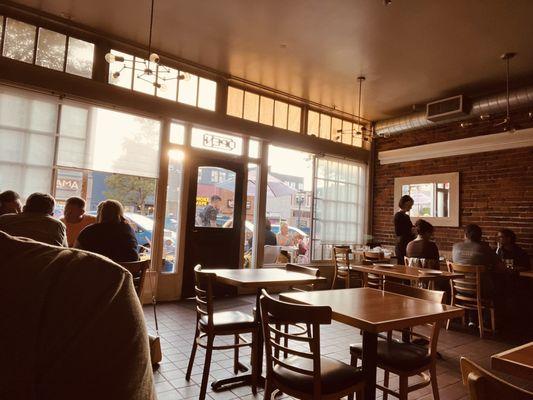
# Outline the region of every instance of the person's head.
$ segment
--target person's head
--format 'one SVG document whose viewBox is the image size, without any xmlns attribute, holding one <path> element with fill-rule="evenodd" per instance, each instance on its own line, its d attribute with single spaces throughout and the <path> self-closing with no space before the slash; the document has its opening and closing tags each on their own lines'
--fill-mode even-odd
<svg viewBox="0 0 533 400">
<path fill-rule="evenodd" d="M 22 208 L 22 203 L 21 203 L 19 194 L 14 191 L 10 190 L 6 190 L 0 194 L 0 215 L 11 213 L 20 213 Z"/>
<path fill-rule="evenodd" d="M 415 223 L 415 228 L 418 235 L 425 239 L 430 239 L 434 231 L 434 229 L 433 225 L 426 221 L 422 219 L 418 219 Z"/>
<path fill-rule="evenodd" d="M 414 201 L 412 197 L 408 195 L 403 195 L 400 199 L 398 205 L 400 209 L 406 212 L 408 212 L 412 207 L 414 203 Z"/>
<path fill-rule="evenodd" d="M 78 197 L 71 197 L 66 200 L 64 211 L 64 216 L 66 221 L 70 223 L 75 223 L 80 221 L 85 212 L 85 202 L 82 198 Z"/>
<path fill-rule="evenodd" d="M 282 222 L 280 226 L 280 232 L 284 235 L 288 235 L 289 231 L 289 227 L 287 223 L 286 222 Z"/>
<path fill-rule="evenodd" d="M 516 243 L 516 235 L 512 230 L 508 229 L 500 229 L 497 234 L 497 239 L 498 243 L 502 246 L 508 246 Z"/>
<path fill-rule="evenodd" d="M 265 225 L 265 227 L 267 231 L 271 231 L 271 229 L 272 229 L 270 220 L 267 219 Z"/>
<path fill-rule="evenodd" d="M 23 208 L 23 212 L 32 213 L 42 214 L 52 216 L 54 211 L 55 204 L 55 200 L 51 195 L 43 193 L 32 193 L 27 199 L 25 204 Z"/>
<path fill-rule="evenodd" d="M 126 221 L 124 215 L 123 207 L 121 203 L 115 200 L 106 200 L 98 204 L 97 210 L 97 223 L 123 223 Z"/>
<path fill-rule="evenodd" d="M 210 204 L 218 210 L 220 209 L 221 200 L 222 200 L 220 196 L 216 195 L 212 195 L 210 199 Z"/>
<path fill-rule="evenodd" d="M 482 236 L 482 231 L 480 227 L 476 224 L 468 224 L 464 229 L 464 233 L 465 239 L 467 239 L 473 242 L 481 242 Z"/>
</svg>

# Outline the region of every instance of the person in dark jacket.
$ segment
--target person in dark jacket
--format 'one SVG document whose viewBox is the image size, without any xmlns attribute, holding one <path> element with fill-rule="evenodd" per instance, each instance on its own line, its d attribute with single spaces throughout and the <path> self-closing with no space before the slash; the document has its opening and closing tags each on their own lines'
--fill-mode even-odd
<svg viewBox="0 0 533 400">
<path fill-rule="evenodd" d="M 116 262 L 130 262 L 139 260 L 138 251 L 138 243 L 132 228 L 125 219 L 121 203 L 115 200 L 105 200 L 98 205 L 97 218 L 97 222 L 84 228 L 80 233 L 75 243 L 74 247 L 100 254 L 107 257 Z"/>
<path fill-rule="evenodd" d="M 273 246 L 277 245 L 277 241 L 276 234 L 271 231 L 271 223 L 267 218 L 265 225 L 265 230 L 266 228 L 265 235 L 265 245 L 268 245 Z"/>
<path fill-rule="evenodd" d="M 498 246 L 496 253 L 502 261 L 512 259 L 514 268 L 520 270 L 530 270 L 530 260 L 526 251 L 516 244 L 516 235 L 511 229 L 500 229 L 497 234 Z"/>
<path fill-rule="evenodd" d="M 404 258 L 406 255 L 406 249 L 409 242 L 416 238 L 413 232 L 413 226 L 410 217 L 407 213 L 412 208 L 414 201 L 408 194 L 401 197 L 398 205 L 399 209 L 394 216 L 394 227 L 396 238 L 396 245 L 395 250 L 398 264 L 404 264 Z"/>
</svg>

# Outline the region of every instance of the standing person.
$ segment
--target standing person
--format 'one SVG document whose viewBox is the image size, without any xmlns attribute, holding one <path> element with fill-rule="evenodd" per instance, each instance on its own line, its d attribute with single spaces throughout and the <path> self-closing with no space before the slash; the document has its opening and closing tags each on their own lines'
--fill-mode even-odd
<svg viewBox="0 0 533 400">
<path fill-rule="evenodd" d="M 216 219 L 221 207 L 221 197 L 217 195 L 213 195 L 210 199 L 210 203 L 204 208 L 200 214 L 202 226 L 207 227 L 217 227 Z"/>
<path fill-rule="evenodd" d="M 522 270 L 530 270 L 530 260 L 526 251 L 516 244 L 516 235 L 511 229 L 499 229 L 497 236 L 498 246 L 496 253 L 502 261 L 509 259 L 513 259 L 513 267 Z"/>
<path fill-rule="evenodd" d="M 435 228 L 428 222 L 422 219 L 416 221 L 414 228 L 418 236 L 412 241 L 408 243 L 406 250 L 406 256 L 409 258 L 417 258 L 429 261 L 428 266 L 430 268 L 439 266 L 439 252 L 436 243 L 431 240 Z"/>
<path fill-rule="evenodd" d="M 396 238 L 396 242 L 395 251 L 397 259 L 397 263 L 403 265 L 406 254 L 406 248 L 409 242 L 416 238 L 413 232 L 413 226 L 410 217 L 407 213 L 412 208 L 414 201 L 409 195 L 405 195 L 400 198 L 398 206 L 399 206 L 399 210 L 394 214 L 394 227 Z"/>
<path fill-rule="evenodd" d="M 6 214 L 14 213 L 15 214 L 21 213 L 22 209 L 22 205 L 19 194 L 14 191 L 10 190 L 6 190 L 0 194 L 0 216 Z"/>
<path fill-rule="evenodd" d="M 85 213 L 85 201 L 79 197 L 70 197 L 66 202 L 64 212 L 64 216 L 59 220 L 64 223 L 66 227 L 67 241 L 69 247 L 73 247 L 76 240 L 80 232 L 87 226 L 96 223 L 96 217 Z"/>
<path fill-rule="evenodd" d="M 105 256 L 116 262 L 130 262 L 139 260 L 138 251 L 138 243 L 133 230 L 125 218 L 121 203 L 115 200 L 105 200 L 98 205 L 97 220 L 95 224 L 87 226 L 79 235 L 74 247 L 100 254 Z"/>
<path fill-rule="evenodd" d="M 57 219 L 53 218 L 53 214 L 55 206 L 55 200 L 51 195 L 43 193 L 33 193 L 28 197 L 21 213 L 17 214 L 7 214 L 0 216 L 0 229 L 10 235 L 29 238 L 47 244 L 67 247 L 66 232 L 65 225 Z"/>
</svg>

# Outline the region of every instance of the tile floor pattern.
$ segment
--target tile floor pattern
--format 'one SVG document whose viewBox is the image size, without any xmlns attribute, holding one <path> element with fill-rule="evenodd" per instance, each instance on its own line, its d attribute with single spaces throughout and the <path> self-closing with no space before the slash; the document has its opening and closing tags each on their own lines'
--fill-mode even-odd
<svg viewBox="0 0 533 400">
<path fill-rule="evenodd" d="M 196 357 L 190 382 L 185 381 L 185 376 L 195 328 L 195 308 L 192 302 L 158 304 L 159 330 L 163 354 L 163 361 L 154 375 L 158 400 L 193 399 L 198 398 L 202 373 L 204 353 L 199 347 Z M 481 340 L 477 335 L 477 331 L 466 333 L 441 330 L 438 348 L 444 359 L 438 361 L 437 369 L 441 400 L 467 399 L 466 388 L 462 385 L 458 358 L 463 355 L 489 369 L 491 355 L 515 346 L 519 343 L 510 344 L 488 339 Z M 357 329 L 334 321 L 331 325 L 321 327 L 321 351 L 323 355 L 349 363 L 349 345 L 363 341 Z M 210 382 L 215 379 L 233 376 L 233 351 L 213 351 L 210 375 Z M 252 395 L 250 386 L 245 386 L 217 393 L 212 392 L 209 383 L 207 398 L 219 400 L 237 399 L 242 400 L 263 399 L 263 393 L 260 389 L 256 396 Z M 255 296 L 242 296 L 237 298 L 219 300 L 216 304 L 216 310 L 229 309 L 250 312 L 255 303 Z M 430 385 L 410 394 L 408 399 L 432 399 Z M 151 306 L 145 306 L 144 310 L 149 332 L 154 332 L 153 314 Z M 505 377 L 518 385 L 533 390 L 533 383 Z M 249 350 L 241 349 L 241 361 L 249 364 Z M 383 380 L 383 372 L 378 369 L 378 380 Z M 391 382 L 397 388 L 398 381 L 391 378 Z M 377 394 L 379 400 L 382 394 L 378 389 Z M 279 398 L 288 399 L 287 395 Z"/>
</svg>

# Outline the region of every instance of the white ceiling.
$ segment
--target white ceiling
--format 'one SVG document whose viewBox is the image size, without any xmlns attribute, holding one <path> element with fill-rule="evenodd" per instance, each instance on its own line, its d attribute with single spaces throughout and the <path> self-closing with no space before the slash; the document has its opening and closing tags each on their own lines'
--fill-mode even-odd
<svg viewBox="0 0 533 400">
<path fill-rule="evenodd" d="M 408 112 L 413 104 L 423 104 L 429 100 L 459 93 L 477 95 L 487 91 L 504 91 L 504 66 L 498 55 L 508 51 L 518 52 L 511 69 L 515 84 L 531 82 L 533 78 L 533 0 L 394 0 L 389 7 L 380 0 L 156 0 L 154 46 L 164 51 L 209 67 L 301 97 L 349 112 L 358 111 L 354 106 L 357 74 L 366 74 L 363 99 L 363 117 L 374 120 L 390 117 Z M 108 33 L 141 43 L 147 43 L 150 0 L 20 0 L 16 2 L 57 15 L 70 17 L 75 21 Z"/>
</svg>

